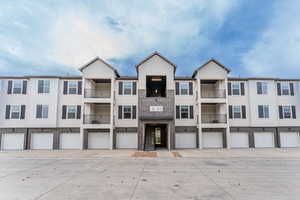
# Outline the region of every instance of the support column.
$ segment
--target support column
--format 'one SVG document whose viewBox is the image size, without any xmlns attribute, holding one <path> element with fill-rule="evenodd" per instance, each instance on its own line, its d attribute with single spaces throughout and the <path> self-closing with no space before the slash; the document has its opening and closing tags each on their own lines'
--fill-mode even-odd
<svg viewBox="0 0 300 200">
<path fill-rule="evenodd" d="M 59 138 L 60 140 L 59 136 L 60 138 L 60 133 L 59 129 L 56 129 L 53 135 L 53 148 L 54 150 L 58 150 L 59 148 Z"/>
<path fill-rule="evenodd" d="M 85 144 L 84 139 L 84 130 L 82 126 L 80 128 L 80 132 L 81 146 L 81 150 L 85 149 L 85 147 L 84 142 Z"/>
<path fill-rule="evenodd" d="M 203 133 L 202 135 L 202 129 L 200 126 L 198 129 L 198 137 L 199 149 L 203 149 L 202 137 Z"/>
<path fill-rule="evenodd" d="M 230 128 L 228 127 L 225 129 L 226 133 L 226 148 L 229 149 L 230 149 L 231 145 L 230 140 Z"/>
</svg>

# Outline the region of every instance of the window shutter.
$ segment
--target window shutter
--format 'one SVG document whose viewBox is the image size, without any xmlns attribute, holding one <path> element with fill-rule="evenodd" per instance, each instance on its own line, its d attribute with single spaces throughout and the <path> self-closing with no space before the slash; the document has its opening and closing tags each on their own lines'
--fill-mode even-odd
<svg viewBox="0 0 300 200">
<path fill-rule="evenodd" d="M 7 94 L 12 94 L 12 80 L 10 80 L 9 79 L 8 84 Z"/>
<path fill-rule="evenodd" d="M 279 106 L 279 118 L 282 119 L 283 119 L 283 110 L 282 106 Z"/>
<path fill-rule="evenodd" d="M 136 82 L 133 82 L 132 84 L 133 86 L 132 91 L 133 89 L 132 94 L 135 95 L 136 95 L 137 91 L 137 89 L 136 85 L 137 87 Z"/>
<path fill-rule="evenodd" d="M 232 95 L 231 90 L 231 82 L 228 82 L 228 89 L 227 87 L 228 91 L 228 95 Z"/>
<path fill-rule="evenodd" d="M 42 105 L 37 105 L 36 110 L 36 118 L 42 118 Z"/>
<path fill-rule="evenodd" d="M 193 82 L 189 82 L 189 95 L 193 95 Z"/>
<path fill-rule="evenodd" d="M 191 106 L 189 107 L 190 115 L 190 119 L 193 119 L 194 117 L 194 113 L 193 106 Z"/>
<path fill-rule="evenodd" d="M 292 83 L 290 83 L 290 92 L 291 96 L 294 96 L 294 84 Z"/>
<path fill-rule="evenodd" d="M 21 112 L 20 119 L 25 119 L 25 109 L 26 109 L 25 105 L 21 105 Z"/>
<path fill-rule="evenodd" d="M 136 105 L 133 105 L 132 108 L 132 119 L 136 119 L 136 115 L 137 113 L 136 109 Z"/>
<path fill-rule="evenodd" d="M 175 85 L 176 95 L 179 95 L 179 82 L 176 82 Z"/>
<path fill-rule="evenodd" d="M 244 82 L 241 82 L 240 85 L 241 91 L 241 95 L 244 96 L 245 94 L 245 86 Z"/>
<path fill-rule="evenodd" d="M 119 95 L 123 95 L 123 82 L 121 80 L 119 83 Z"/>
<path fill-rule="evenodd" d="M 38 80 L 38 93 L 43 93 L 44 83 L 44 81 L 42 80 Z"/>
<path fill-rule="evenodd" d="M 10 105 L 6 105 L 6 110 L 5 119 L 10 119 Z"/>
<path fill-rule="evenodd" d="M 64 105 L 62 107 L 62 119 L 66 119 L 67 107 L 68 106 Z"/>
<path fill-rule="evenodd" d="M 22 94 L 26 94 L 27 92 L 27 82 L 28 81 L 24 80 L 22 86 L 23 87 L 22 90 Z"/>
<path fill-rule="evenodd" d="M 277 83 L 277 92 L 278 96 L 281 96 L 281 83 Z"/>
<path fill-rule="evenodd" d="M 262 83 L 261 82 L 257 82 L 257 94 L 262 94 Z"/>
<path fill-rule="evenodd" d="M 81 117 L 81 105 L 77 105 L 77 119 L 80 119 Z"/>
<path fill-rule="evenodd" d="M 245 105 L 242 105 L 242 118 L 245 119 L 246 119 L 246 109 Z"/>
<path fill-rule="evenodd" d="M 118 106 L 118 119 L 122 119 L 122 106 Z"/>
<path fill-rule="evenodd" d="M 294 106 L 292 106 L 292 118 L 295 119 L 296 119 L 296 107 Z"/>
<path fill-rule="evenodd" d="M 78 89 L 77 92 L 78 90 L 77 94 L 80 95 L 82 94 L 82 81 L 78 81 L 77 88 L 78 86 Z"/>
<path fill-rule="evenodd" d="M 259 105 L 258 108 L 258 114 L 259 118 L 263 118 L 264 116 L 263 110 L 263 106 L 261 105 Z"/>
<path fill-rule="evenodd" d="M 232 119 L 233 118 L 232 105 L 229 105 L 229 119 Z"/>
<path fill-rule="evenodd" d="M 63 94 L 68 94 L 68 81 L 64 81 L 63 90 Z"/>
<path fill-rule="evenodd" d="M 176 106 L 176 119 L 180 119 L 180 106 Z"/>
</svg>

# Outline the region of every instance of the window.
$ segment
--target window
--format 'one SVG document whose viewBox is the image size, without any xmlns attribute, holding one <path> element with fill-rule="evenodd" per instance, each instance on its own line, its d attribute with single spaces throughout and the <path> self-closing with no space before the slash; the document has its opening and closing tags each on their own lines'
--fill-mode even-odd
<svg viewBox="0 0 300 200">
<path fill-rule="evenodd" d="M 236 119 L 240 119 L 241 117 L 241 106 L 234 106 L 232 107 L 233 109 L 233 118 Z"/>
<path fill-rule="evenodd" d="M 12 93 L 15 94 L 21 94 L 22 92 L 22 80 L 14 80 L 13 83 L 13 88 Z"/>
<path fill-rule="evenodd" d="M 68 83 L 68 94 L 77 94 L 77 85 L 78 81 L 72 80 L 71 79 Z"/>
<path fill-rule="evenodd" d="M 38 93 L 49 93 L 50 81 L 48 80 L 38 80 Z"/>
<path fill-rule="evenodd" d="M 283 113 L 283 118 L 287 119 L 291 118 L 291 107 L 289 106 L 284 106 L 282 107 Z"/>
<path fill-rule="evenodd" d="M 257 82 L 257 94 L 267 94 L 268 92 L 268 86 L 267 82 Z"/>
<path fill-rule="evenodd" d="M 123 106 L 123 119 L 131 119 L 131 106 Z"/>
<path fill-rule="evenodd" d="M 240 83 L 236 82 L 233 82 L 232 85 L 232 94 L 235 95 L 240 95 Z"/>
<path fill-rule="evenodd" d="M 285 82 L 283 82 L 282 84 L 281 82 L 281 86 L 282 92 L 281 90 L 282 95 L 289 95 L 290 93 L 290 87 L 289 83 Z"/>
<path fill-rule="evenodd" d="M 179 83 L 180 89 L 180 95 L 189 95 L 189 83 L 187 82 L 181 82 Z"/>
<path fill-rule="evenodd" d="M 9 114 L 11 114 L 10 118 L 13 119 L 20 119 L 21 113 L 21 109 L 20 105 L 12 105 L 11 108 L 11 113 Z"/>
<path fill-rule="evenodd" d="M 176 108 L 176 119 L 194 119 L 194 112 L 193 107 L 192 105 L 188 106 L 190 105 L 177 105 Z"/>
<path fill-rule="evenodd" d="M 261 118 L 269 118 L 269 106 L 267 105 L 258 105 L 258 117 Z"/>
<path fill-rule="evenodd" d="M 124 95 L 131 95 L 132 94 L 132 90 L 133 84 L 132 82 L 125 82 L 124 81 L 123 86 Z"/>
<path fill-rule="evenodd" d="M 180 109 L 181 114 L 180 118 L 181 116 L 181 119 L 188 119 L 189 117 L 189 107 L 187 106 L 181 106 L 181 111 Z"/>
<path fill-rule="evenodd" d="M 41 104 L 37 105 L 36 112 L 36 118 L 39 119 L 44 119 L 48 118 L 48 105 L 39 105 Z"/>
<path fill-rule="evenodd" d="M 67 108 L 67 118 L 70 119 L 76 119 L 76 114 L 77 110 L 76 112 L 76 106 L 74 105 L 68 105 Z"/>
</svg>

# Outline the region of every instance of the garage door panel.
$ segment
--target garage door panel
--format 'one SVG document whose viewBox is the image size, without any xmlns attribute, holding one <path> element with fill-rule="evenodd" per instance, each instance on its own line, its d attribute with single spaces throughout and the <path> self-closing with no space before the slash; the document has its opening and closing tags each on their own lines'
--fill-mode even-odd
<svg viewBox="0 0 300 200">
<path fill-rule="evenodd" d="M 60 148 L 63 149 L 80 149 L 80 134 L 78 133 L 61 133 L 60 136 Z"/>
<path fill-rule="evenodd" d="M 24 138 L 25 134 L 23 133 L 12 133 L 8 134 L 2 134 L 1 143 L 1 149 L 4 150 L 23 150 L 24 148 Z"/>
<path fill-rule="evenodd" d="M 300 137 L 298 132 L 280 132 L 280 139 L 281 147 L 300 147 Z"/>
<path fill-rule="evenodd" d="M 274 133 L 272 132 L 255 132 L 254 135 L 254 139 L 255 147 L 258 148 L 270 148 L 275 146 L 274 143 Z"/>
<path fill-rule="evenodd" d="M 230 134 L 230 144 L 232 148 L 249 148 L 249 136 L 247 132 L 233 132 L 231 133 Z"/>
<path fill-rule="evenodd" d="M 176 133 L 175 136 L 175 148 L 183 149 L 186 148 L 196 148 L 196 133 Z"/>
<path fill-rule="evenodd" d="M 223 133 L 221 132 L 203 132 L 203 147 L 206 148 L 223 148 Z"/>
<path fill-rule="evenodd" d="M 110 139 L 108 131 L 107 133 L 103 132 L 104 133 L 88 133 L 88 148 L 91 149 L 109 149 L 110 143 Z"/>
<path fill-rule="evenodd" d="M 53 134 L 51 133 L 32 133 L 31 136 L 31 145 L 30 143 L 31 149 L 52 149 L 53 147 Z"/>
<path fill-rule="evenodd" d="M 137 133 L 117 133 L 116 138 L 116 147 L 121 149 L 122 148 L 126 148 L 130 149 L 128 148 L 136 149 L 137 147 Z"/>
</svg>

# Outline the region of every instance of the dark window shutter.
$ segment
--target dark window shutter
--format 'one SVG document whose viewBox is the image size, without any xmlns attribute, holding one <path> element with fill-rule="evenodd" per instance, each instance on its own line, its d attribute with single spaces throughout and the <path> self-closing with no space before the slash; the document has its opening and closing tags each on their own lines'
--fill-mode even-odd
<svg viewBox="0 0 300 200">
<path fill-rule="evenodd" d="M 136 113 L 137 115 L 136 107 L 134 104 L 132 107 L 132 119 L 136 119 Z"/>
<path fill-rule="evenodd" d="M 240 85 L 241 91 L 241 95 L 244 96 L 245 94 L 245 86 L 244 82 L 241 82 Z"/>
<path fill-rule="evenodd" d="M 176 106 L 176 119 L 180 119 L 180 106 Z"/>
<path fill-rule="evenodd" d="M 77 92 L 78 90 L 77 94 L 80 95 L 82 94 L 82 81 L 78 81 L 78 86 L 77 84 L 78 89 Z"/>
<path fill-rule="evenodd" d="M 282 106 L 279 106 L 279 118 L 282 119 L 283 119 L 283 110 Z"/>
<path fill-rule="evenodd" d="M 25 80 L 23 80 L 23 85 L 21 86 L 23 86 L 22 90 L 22 94 L 26 94 L 27 92 L 27 81 Z"/>
<path fill-rule="evenodd" d="M 68 106 L 64 105 L 62 107 L 62 119 L 66 119 L 67 107 Z"/>
<path fill-rule="evenodd" d="M 134 82 L 132 83 L 133 87 L 132 90 L 133 88 L 132 94 L 135 95 L 136 95 L 137 91 L 137 87 L 136 82 Z"/>
<path fill-rule="evenodd" d="M 189 95 L 193 95 L 193 82 L 189 82 Z"/>
<path fill-rule="evenodd" d="M 260 105 L 258 107 L 258 114 L 259 118 L 264 118 L 263 107 L 264 106 Z"/>
<path fill-rule="evenodd" d="M 296 107 L 294 106 L 292 106 L 292 118 L 295 119 L 296 119 Z"/>
<path fill-rule="evenodd" d="M 227 87 L 228 91 L 228 95 L 232 95 L 231 90 L 231 82 L 228 82 L 228 89 Z"/>
<path fill-rule="evenodd" d="M 233 118 L 232 105 L 229 105 L 229 109 L 228 107 L 229 111 L 229 118 L 232 119 Z"/>
<path fill-rule="evenodd" d="M 119 95 L 123 95 L 123 82 L 121 80 L 119 83 Z"/>
<path fill-rule="evenodd" d="M 122 119 L 122 106 L 118 106 L 118 119 Z"/>
<path fill-rule="evenodd" d="M 281 83 L 277 83 L 277 92 L 278 96 L 281 96 Z"/>
<path fill-rule="evenodd" d="M 68 94 L 68 81 L 64 81 L 63 90 L 63 94 Z"/>
<path fill-rule="evenodd" d="M 12 94 L 12 80 L 10 80 L 9 79 L 8 84 L 7 94 Z"/>
<path fill-rule="evenodd" d="M 179 82 L 176 82 L 175 85 L 176 91 L 176 95 L 179 95 Z"/>
<path fill-rule="evenodd" d="M 21 112 L 20 119 L 25 119 L 25 109 L 26 109 L 25 105 L 21 105 Z"/>
<path fill-rule="evenodd" d="M 290 92 L 291 96 L 294 96 L 294 84 L 292 83 L 290 83 Z"/>
<path fill-rule="evenodd" d="M 36 110 L 36 118 L 42 118 L 42 105 L 37 105 Z"/>
<path fill-rule="evenodd" d="M 242 118 L 245 119 L 246 119 L 246 109 L 245 105 L 242 105 Z"/>
<path fill-rule="evenodd" d="M 257 94 L 262 94 L 262 83 L 261 82 L 257 82 Z"/>
<path fill-rule="evenodd" d="M 80 119 L 81 117 L 81 105 L 77 105 L 77 119 Z"/>
<path fill-rule="evenodd" d="M 5 119 L 10 119 L 10 105 L 6 105 L 6 110 Z"/>
<path fill-rule="evenodd" d="M 42 80 L 38 80 L 38 93 L 43 93 L 44 91 L 43 92 L 44 85 L 44 81 Z"/>
<path fill-rule="evenodd" d="M 193 119 L 194 117 L 194 113 L 193 106 L 191 106 L 189 107 L 190 111 L 189 109 L 190 113 L 190 119 Z"/>
</svg>

